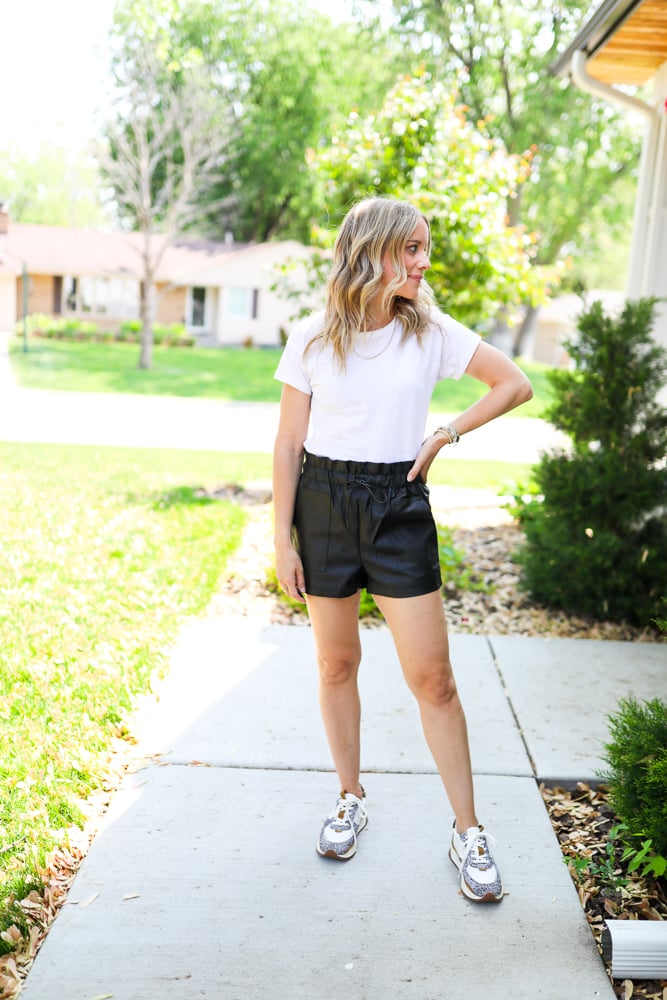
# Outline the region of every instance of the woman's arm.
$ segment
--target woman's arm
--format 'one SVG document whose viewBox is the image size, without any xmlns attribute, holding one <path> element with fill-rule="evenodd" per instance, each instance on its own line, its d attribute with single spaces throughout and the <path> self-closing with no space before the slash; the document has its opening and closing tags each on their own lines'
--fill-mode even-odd
<svg viewBox="0 0 667 1000">
<path fill-rule="evenodd" d="M 488 385 L 489 391 L 452 422 L 452 426 L 462 436 L 529 400 L 533 394 L 530 382 L 518 366 L 499 350 L 483 342 L 477 347 L 465 373 Z M 421 473 L 424 480 L 437 453 L 448 442 L 442 434 L 434 434 L 425 440 L 408 475 L 408 480 L 414 480 Z"/>
<path fill-rule="evenodd" d="M 307 435 L 311 400 L 310 396 L 290 386 L 285 384 L 282 391 L 280 409 L 280 420 L 273 453 L 273 493 L 276 570 L 279 583 L 291 598 L 302 601 L 305 588 L 305 581 L 301 560 L 292 543 L 292 529 L 296 492 L 303 460 L 304 442 Z"/>
</svg>

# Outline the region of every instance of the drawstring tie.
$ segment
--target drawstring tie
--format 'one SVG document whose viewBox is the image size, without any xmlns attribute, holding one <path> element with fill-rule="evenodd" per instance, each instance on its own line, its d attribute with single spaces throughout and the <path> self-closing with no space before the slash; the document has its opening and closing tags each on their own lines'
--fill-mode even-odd
<svg viewBox="0 0 667 1000">
<path fill-rule="evenodd" d="M 361 478 L 352 478 L 345 483 L 344 504 L 340 502 L 339 495 L 335 487 L 335 480 L 329 469 L 327 474 L 332 502 L 329 506 L 329 510 L 325 550 L 323 556 L 322 570 L 326 571 L 328 567 L 329 542 L 331 535 L 331 522 L 334 509 L 345 525 L 349 529 L 347 505 L 355 488 L 364 488 L 375 502 L 383 505 L 387 504 L 390 498 L 390 491 L 372 484 Z"/>
<path fill-rule="evenodd" d="M 389 499 L 389 492 L 385 489 L 381 489 L 376 492 L 374 487 L 363 479 L 350 479 L 346 484 L 345 488 L 348 492 L 349 490 L 348 497 L 355 487 L 361 487 L 366 489 L 375 501 L 382 504 L 386 504 Z"/>
</svg>

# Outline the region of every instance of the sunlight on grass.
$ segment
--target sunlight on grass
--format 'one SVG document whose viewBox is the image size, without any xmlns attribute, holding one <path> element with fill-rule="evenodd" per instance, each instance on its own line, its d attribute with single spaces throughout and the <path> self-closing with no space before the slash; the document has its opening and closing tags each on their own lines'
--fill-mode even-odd
<svg viewBox="0 0 667 1000">
<path fill-rule="evenodd" d="M 49 849 L 66 842 L 67 828 L 82 821 L 81 802 L 99 784 L 108 752 L 138 694 L 148 691 L 152 674 L 164 668 L 169 648 L 185 618 L 205 608 L 240 537 L 245 513 L 236 505 L 201 499 L 196 491 L 238 478 L 241 464 L 207 453 L 0 444 L 0 504 L 3 526 L 2 556 L 0 560 L 0 832 L 3 848 L 0 884 L 0 930 L 22 919 L 11 897 L 28 892 Z"/>
</svg>

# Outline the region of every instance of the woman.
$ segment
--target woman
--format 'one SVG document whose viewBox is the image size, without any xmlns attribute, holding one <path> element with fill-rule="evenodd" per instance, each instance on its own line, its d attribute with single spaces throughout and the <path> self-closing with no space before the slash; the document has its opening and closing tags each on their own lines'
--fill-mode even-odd
<svg viewBox="0 0 667 1000">
<path fill-rule="evenodd" d="M 360 704 L 356 678 L 361 657 L 358 617 L 360 589 L 371 592 L 390 628 L 406 680 L 418 703 L 423 729 L 455 816 L 449 855 L 460 872 L 460 888 L 469 899 L 482 902 L 502 900 L 501 877 L 490 850 L 491 839 L 476 816 L 466 722 L 452 673 L 442 596 L 437 540 L 426 484 L 429 469 L 439 449 L 532 397 L 530 382 L 508 358 L 436 308 L 423 276 L 429 267 L 430 231 L 426 220 L 412 205 L 379 197 L 358 203 L 346 216 L 337 237 L 325 311 L 299 322 L 291 333 L 275 376 L 283 383 L 279 426 L 274 451 L 274 491 L 276 568 L 281 587 L 292 598 L 307 603 L 317 651 L 321 713 L 341 792 L 319 835 L 316 850 L 325 857 L 348 861 L 357 850 L 357 838 L 368 822 L 364 788 L 360 782 Z M 454 420 L 423 438 L 430 399 L 437 379 L 458 378 L 465 372 L 489 386 L 487 394 Z"/>
</svg>

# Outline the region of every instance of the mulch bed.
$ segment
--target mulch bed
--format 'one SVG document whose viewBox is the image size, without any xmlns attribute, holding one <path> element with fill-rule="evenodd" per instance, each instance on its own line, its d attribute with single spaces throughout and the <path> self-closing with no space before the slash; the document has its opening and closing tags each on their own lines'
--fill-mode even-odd
<svg viewBox="0 0 667 1000">
<path fill-rule="evenodd" d="M 520 529 L 497 510 L 490 518 L 483 512 L 472 516 L 436 511 L 440 521 L 452 525 L 455 546 L 466 553 L 466 560 L 481 590 L 459 592 L 445 585 L 445 596 L 450 632 L 473 634 L 504 634 L 614 640 L 657 641 L 659 633 L 610 622 L 600 622 L 547 609 L 535 604 L 520 590 L 518 569 L 511 556 L 521 541 Z M 211 603 L 209 613 L 251 617 L 258 623 L 304 624 L 306 619 L 300 607 L 290 606 L 267 584 L 266 572 L 272 560 L 270 492 L 263 486 L 245 491 L 235 486 L 223 486 L 207 495 L 233 500 L 246 506 L 249 517 L 244 539 L 228 570 L 227 578 Z M 2 936 L 16 951 L 0 957 L 0 1000 L 11 1000 L 16 997 L 31 963 L 69 889 L 109 801 L 131 759 L 132 747 L 123 741 L 123 747 L 110 762 L 106 787 L 98 802 L 91 804 L 91 822 L 74 846 L 54 852 L 48 862 L 42 892 L 34 892 L 20 904 L 32 926 L 27 937 L 10 931 Z M 542 787 L 542 794 L 565 858 L 605 857 L 609 831 L 616 822 L 604 789 L 581 784 L 574 790 Z M 605 917 L 667 920 L 667 882 L 642 879 L 630 880 L 625 887 L 613 888 L 588 875 L 578 874 L 572 864 L 570 870 L 595 939 L 599 942 Z M 625 982 L 611 981 L 619 999 L 667 1000 L 667 982 Z M 377 619 L 362 622 L 366 627 L 381 627 Z"/>
<path fill-rule="evenodd" d="M 615 850 L 609 855 L 610 831 L 619 822 L 610 805 L 606 788 L 579 783 L 574 790 L 541 786 L 541 791 L 551 820 L 594 937 L 602 955 L 601 938 L 605 919 L 667 920 L 667 883 L 664 879 L 642 878 L 628 873 L 619 859 L 623 849 L 616 844 Z M 634 997 L 649 1000 L 667 1000 L 667 981 L 611 980 L 617 997 L 627 1000 Z M 594 876 L 588 868 L 577 872 L 574 861 L 589 858 L 592 868 L 604 870 L 604 874 Z M 606 967 L 611 979 L 610 965 Z"/>
</svg>

